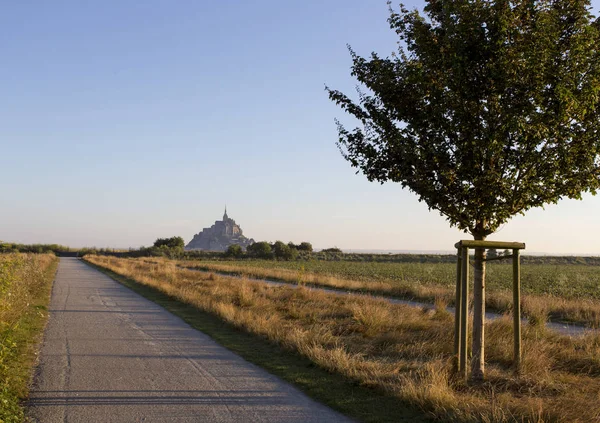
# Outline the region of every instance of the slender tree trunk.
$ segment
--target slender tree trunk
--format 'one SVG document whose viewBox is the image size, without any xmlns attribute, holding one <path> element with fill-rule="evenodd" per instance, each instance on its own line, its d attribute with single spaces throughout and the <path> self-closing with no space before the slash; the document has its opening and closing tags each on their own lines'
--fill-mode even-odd
<svg viewBox="0 0 600 423">
<path fill-rule="evenodd" d="M 484 336 L 485 314 L 485 271 L 486 267 L 485 262 L 486 254 L 486 250 L 482 248 L 475 248 L 474 272 L 473 307 L 474 307 L 473 318 L 472 358 L 471 365 L 471 378 L 475 381 L 481 381 L 484 377 L 484 349 L 485 345 Z M 485 240 L 484 236 L 474 235 L 475 240 Z"/>
</svg>

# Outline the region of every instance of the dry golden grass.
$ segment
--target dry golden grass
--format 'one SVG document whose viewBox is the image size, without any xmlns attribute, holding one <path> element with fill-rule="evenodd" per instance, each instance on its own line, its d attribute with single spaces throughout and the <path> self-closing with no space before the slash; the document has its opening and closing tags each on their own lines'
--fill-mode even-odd
<svg viewBox="0 0 600 423">
<path fill-rule="evenodd" d="M 244 265 L 244 263 L 224 263 L 184 261 L 179 261 L 179 266 L 230 274 L 237 274 L 247 277 L 262 279 L 272 279 L 302 285 L 311 285 L 408 299 L 432 303 L 437 300 L 441 300 L 452 305 L 454 301 L 454 289 L 447 286 L 433 284 L 426 281 L 422 284 L 406 282 L 378 280 L 356 280 L 310 272 L 276 268 L 263 268 Z M 563 298 L 551 295 L 542 295 L 524 294 L 522 312 L 528 317 L 531 323 L 542 324 L 549 319 L 556 321 L 566 321 L 581 324 L 595 328 L 600 328 L 600 301 L 593 299 L 581 299 Z M 507 290 L 488 291 L 486 304 L 489 309 L 499 312 L 510 312 L 512 308 L 512 293 Z M 150 259 L 159 263 L 165 259 Z"/>
<path fill-rule="evenodd" d="M 5 333 L 14 327 L 30 304 L 31 300 L 44 285 L 44 273 L 49 266 L 56 260 L 55 256 L 47 254 L 0 254 L 0 334 Z"/>
<path fill-rule="evenodd" d="M 470 386 L 454 376 L 452 370 L 453 320 L 440 302 L 435 313 L 359 295 L 342 296 L 304 288 L 277 287 L 258 282 L 198 272 L 176 267 L 175 263 L 93 256 L 85 256 L 90 262 L 155 288 L 184 302 L 214 314 L 247 332 L 260 336 L 307 357 L 318 366 L 346 377 L 354 383 L 373 388 L 383 395 L 398 397 L 419 407 L 427 414 L 442 421 L 479 422 L 583 422 L 600 421 L 600 409 L 597 405 L 600 392 L 600 335 L 572 339 L 547 332 L 542 327 L 525 326 L 523 336 L 524 357 L 522 373 L 517 378 L 511 370 L 512 350 L 512 333 L 510 315 L 487 324 L 487 378 L 484 384 Z"/>
</svg>

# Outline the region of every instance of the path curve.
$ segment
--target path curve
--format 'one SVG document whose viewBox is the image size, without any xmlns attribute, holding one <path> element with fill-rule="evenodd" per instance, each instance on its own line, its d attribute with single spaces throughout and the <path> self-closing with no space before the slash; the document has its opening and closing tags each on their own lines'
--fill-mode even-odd
<svg viewBox="0 0 600 423">
<path fill-rule="evenodd" d="M 346 417 L 312 400 L 298 390 L 219 345 L 206 335 L 194 329 L 161 307 L 137 294 L 75 258 L 61 258 L 53 289 L 49 320 L 28 405 L 28 414 L 33 421 L 43 423 L 66 422 L 261 422 L 350 422 Z"/>
<path fill-rule="evenodd" d="M 304 285 L 310 289 L 340 295 L 362 295 L 390 302 L 390 303 L 407 305 L 411 307 L 419 307 L 429 309 L 435 309 L 434 304 L 413 300 L 407 300 L 399 298 L 364 292 L 348 290 L 341 288 L 328 287 L 321 285 L 308 283 Z M 253 282 L 266 283 L 273 286 L 285 286 L 298 288 L 299 284 L 266 278 L 258 278 L 241 275 L 242 273 L 218 271 L 198 268 L 191 266 L 178 266 L 184 269 L 205 273 L 213 273 L 221 276 L 247 280 Z M 548 321 L 544 323 L 546 327 L 562 335 L 569 336 L 583 336 L 592 333 L 597 333 L 598 329 L 588 327 L 571 323 L 567 323 Z M 487 311 L 485 314 L 486 320 L 492 320 L 497 319 L 503 316 L 502 314 Z M 449 305 L 446 309 L 454 315 L 455 308 Z M 521 320 L 523 325 L 528 324 L 528 319 L 523 317 Z"/>
</svg>

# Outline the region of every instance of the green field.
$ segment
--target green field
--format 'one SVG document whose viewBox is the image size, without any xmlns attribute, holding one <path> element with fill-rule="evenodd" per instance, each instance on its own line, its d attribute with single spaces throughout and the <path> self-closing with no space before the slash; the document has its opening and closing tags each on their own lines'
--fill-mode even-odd
<svg viewBox="0 0 600 423">
<path fill-rule="evenodd" d="M 411 283 L 428 286 L 434 285 L 451 287 L 455 285 L 456 266 L 452 263 L 404 263 L 382 262 L 326 261 L 311 260 L 307 261 L 244 260 L 242 261 L 203 261 L 198 263 L 224 264 L 263 269 L 282 269 L 315 273 L 321 275 L 364 281 Z M 557 264 L 524 264 L 521 269 L 522 293 L 550 295 L 567 299 L 600 299 L 600 266 Z M 487 288 L 491 291 L 498 291 L 510 289 L 512 282 L 512 265 L 501 263 L 487 263 Z"/>
</svg>

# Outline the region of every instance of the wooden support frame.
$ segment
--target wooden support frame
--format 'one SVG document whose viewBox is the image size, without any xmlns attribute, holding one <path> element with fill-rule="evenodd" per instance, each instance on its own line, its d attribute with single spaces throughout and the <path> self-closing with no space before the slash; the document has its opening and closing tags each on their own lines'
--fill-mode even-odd
<svg viewBox="0 0 600 423">
<path fill-rule="evenodd" d="M 457 264 L 455 310 L 455 328 L 454 351 L 456 358 L 456 365 L 457 373 L 463 375 L 466 380 L 468 376 L 468 368 L 467 364 L 468 348 L 467 342 L 468 338 L 469 286 L 469 248 L 502 249 L 512 250 L 513 270 L 513 320 L 514 342 L 514 367 L 516 372 L 520 372 L 522 350 L 521 345 L 521 315 L 520 292 L 520 250 L 525 248 L 525 244 L 516 242 L 483 241 L 477 240 L 462 240 L 455 244 L 457 251 Z"/>
</svg>

